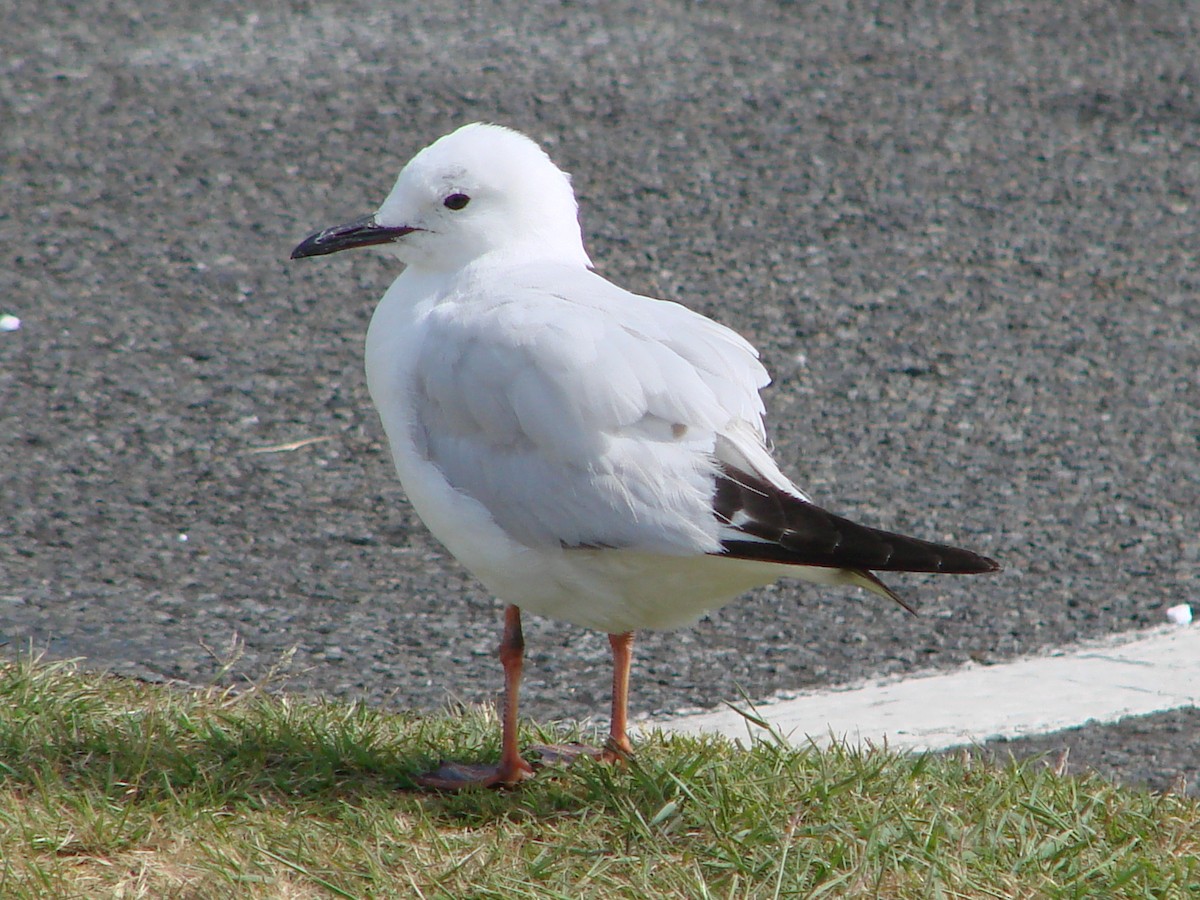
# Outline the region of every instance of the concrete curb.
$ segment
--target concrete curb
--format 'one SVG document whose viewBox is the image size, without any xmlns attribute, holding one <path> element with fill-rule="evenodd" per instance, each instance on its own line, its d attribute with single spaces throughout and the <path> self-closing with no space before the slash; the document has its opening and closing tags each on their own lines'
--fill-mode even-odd
<svg viewBox="0 0 1200 900">
<path fill-rule="evenodd" d="M 1200 705 L 1200 628 L 1167 626 L 1067 648 L 998 665 L 969 664 L 955 671 L 863 682 L 830 690 L 780 696 L 755 705 L 754 712 L 794 743 L 813 741 L 824 746 L 837 738 L 915 751 L 936 750 L 998 738 L 1015 738 L 1058 731 L 1093 721 L 1101 723 L 1182 707 Z M 642 728 L 693 734 L 715 733 L 739 740 L 762 731 L 733 708 L 694 714 L 683 714 L 641 723 Z"/>
</svg>

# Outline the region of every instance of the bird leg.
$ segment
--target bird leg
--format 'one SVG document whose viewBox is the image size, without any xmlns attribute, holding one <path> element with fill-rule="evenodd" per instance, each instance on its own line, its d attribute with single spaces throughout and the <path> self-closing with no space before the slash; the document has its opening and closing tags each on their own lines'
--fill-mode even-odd
<svg viewBox="0 0 1200 900">
<path fill-rule="evenodd" d="M 633 632 L 626 632 L 619 634 L 608 634 L 613 662 L 612 701 L 610 732 L 603 758 L 610 761 L 626 758 L 632 754 L 632 746 L 627 734 L 628 698 L 629 678 L 632 658 Z"/>
<path fill-rule="evenodd" d="M 610 731 L 605 747 L 601 749 L 578 743 L 572 744 L 539 745 L 530 748 L 542 764 L 568 764 L 585 755 L 607 762 L 623 761 L 632 755 L 632 746 L 627 734 L 628 714 L 628 692 L 630 669 L 632 657 L 633 632 L 608 635 L 613 661 L 612 700 Z"/>
<path fill-rule="evenodd" d="M 523 664 L 524 643 L 519 607 L 510 604 L 506 609 L 504 630 L 498 653 L 504 671 L 505 687 L 501 710 L 502 732 L 501 758 L 497 766 L 478 765 L 444 762 L 435 771 L 417 776 L 414 780 L 421 787 L 450 791 L 473 787 L 501 787 L 515 785 L 532 776 L 533 768 L 520 754 L 518 739 L 518 715 L 519 693 Z"/>
<path fill-rule="evenodd" d="M 531 776 L 534 769 L 521 757 L 518 741 L 518 720 L 519 694 L 523 667 L 524 641 L 519 608 L 515 605 L 506 606 L 504 632 L 498 653 L 504 672 L 505 686 L 502 713 L 502 750 L 499 771 L 501 784 L 514 784 Z"/>
</svg>

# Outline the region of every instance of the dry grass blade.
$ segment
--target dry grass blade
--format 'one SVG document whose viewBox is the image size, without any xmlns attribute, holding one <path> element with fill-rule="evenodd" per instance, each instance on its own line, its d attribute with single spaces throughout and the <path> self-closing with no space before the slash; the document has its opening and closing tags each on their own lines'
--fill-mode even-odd
<svg viewBox="0 0 1200 900">
<path fill-rule="evenodd" d="M 263 447 L 253 448 L 247 451 L 247 455 L 252 455 L 283 452 L 293 451 L 311 445 L 333 440 L 335 436 L 320 436 L 305 439 Z"/>
</svg>

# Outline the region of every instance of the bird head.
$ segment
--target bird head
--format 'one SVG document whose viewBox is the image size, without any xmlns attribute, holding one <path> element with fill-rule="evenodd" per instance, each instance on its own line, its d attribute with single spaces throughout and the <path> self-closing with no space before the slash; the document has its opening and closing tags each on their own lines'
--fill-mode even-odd
<svg viewBox="0 0 1200 900">
<path fill-rule="evenodd" d="M 461 127 L 420 151 L 402 170 L 390 194 L 375 213 L 314 233 L 293 250 L 292 259 L 316 256 L 362 246 L 382 246 L 411 267 L 433 271 L 454 271 L 487 255 L 510 253 L 526 262 L 537 259 L 591 266 L 582 242 L 575 197 L 569 179 L 533 140 L 514 130 L 495 125 L 476 123 Z"/>
</svg>

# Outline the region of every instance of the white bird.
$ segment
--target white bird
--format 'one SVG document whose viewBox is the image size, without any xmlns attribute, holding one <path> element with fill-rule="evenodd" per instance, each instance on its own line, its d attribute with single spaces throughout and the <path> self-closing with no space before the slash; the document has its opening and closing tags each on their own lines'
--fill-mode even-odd
<svg viewBox="0 0 1200 900">
<path fill-rule="evenodd" d="M 966 574 L 996 571 L 997 563 L 975 553 L 861 526 L 819 508 L 783 474 L 768 450 L 760 391 L 770 380 L 754 348 L 736 332 L 678 304 L 633 294 L 595 274 L 584 247 L 570 180 L 530 138 L 508 128 L 479 123 L 464 126 L 419 152 L 404 168 L 377 213 L 311 235 L 292 251 L 292 259 L 380 244 L 407 265 L 377 306 L 366 339 L 366 374 L 405 492 L 427 527 L 486 587 L 508 604 L 499 655 L 505 672 L 501 760 L 496 767 L 446 763 L 420 780 L 433 788 L 515 784 L 532 773 L 517 743 L 517 704 L 523 652 L 520 609 L 609 633 L 614 665 L 612 716 L 606 758 L 628 755 L 627 690 L 634 630 L 683 627 L 749 589 L 786 577 L 861 587 L 904 604 L 870 570 Z"/>
</svg>

